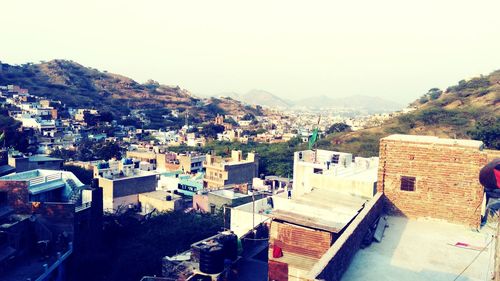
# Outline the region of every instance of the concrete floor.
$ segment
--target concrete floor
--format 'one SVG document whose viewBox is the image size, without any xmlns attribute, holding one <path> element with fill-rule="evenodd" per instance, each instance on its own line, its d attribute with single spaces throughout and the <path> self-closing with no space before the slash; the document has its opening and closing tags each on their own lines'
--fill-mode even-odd
<svg viewBox="0 0 500 281">
<path fill-rule="evenodd" d="M 429 280 L 438 281 L 453 281 L 460 272 L 471 263 L 474 258 L 481 251 L 459 248 L 448 244 L 452 243 L 461 242 L 483 247 L 491 241 L 494 230 L 487 226 L 483 227 L 479 233 L 465 227 L 444 222 L 427 220 L 410 220 L 400 217 L 388 217 L 388 223 L 389 227 L 385 229 L 384 237 L 381 243 L 374 242 L 367 248 L 359 250 L 356 254 L 348 270 L 343 276 L 342 281 L 372 280 L 403 281 Z M 495 240 L 479 256 L 463 274 L 458 280 L 462 281 L 491 280 L 495 247 Z"/>
</svg>

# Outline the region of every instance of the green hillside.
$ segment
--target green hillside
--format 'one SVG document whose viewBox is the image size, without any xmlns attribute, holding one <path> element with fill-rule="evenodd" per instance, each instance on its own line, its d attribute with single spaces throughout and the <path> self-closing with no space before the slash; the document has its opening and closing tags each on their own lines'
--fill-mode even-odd
<svg viewBox="0 0 500 281">
<path fill-rule="evenodd" d="M 54 60 L 47 62 L 42 62 L 38 64 L 29 63 L 21 65 L 0 64 L 0 85 L 14 84 L 28 89 L 31 94 L 57 100 L 70 107 L 91 108 L 112 112 L 116 116 L 122 116 L 128 114 L 129 110 L 135 108 L 146 108 L 177 109 L 181 111 L 188 110 L 191 115 L 195 114 L 200 118 L 211 117 L 217 113 L 225 113 L 229 109 L 231 114 L 239 112 L 252 112 L 253 108 L 246 108 L 239 102 L 220 99 L 205 100 L 192 96 L 188 91 L 177 86 L 171 86 L 161 85 L 157 82 L 152 80 L 142 84 L 124 76 L 83 66 L 73 61 L 61 60 Z M 221 103 L 232 103 L 229 107 L 218 106 Z"/>
<path fill-rule="evenodd" d="M 319 147 L 350 152 L 363 156 L 373 156 L 378 155 L 378 143 L 379 139 L 391 134 L 407 134 L 430 135 L 449 138 L 457 138 L 482 140 L 488 148 L 500 150 L 500 71 L 496 71 L 488 75 L 477 77 L 467 80 L 460 80 L 457 85 L 451 86 L 444 90 L 433 88 L 419 99 L 411 104 L 416 110 L 390 119 L 380 126 L 357 131 L 331 134 L 319 142 Z"/>
</svg>

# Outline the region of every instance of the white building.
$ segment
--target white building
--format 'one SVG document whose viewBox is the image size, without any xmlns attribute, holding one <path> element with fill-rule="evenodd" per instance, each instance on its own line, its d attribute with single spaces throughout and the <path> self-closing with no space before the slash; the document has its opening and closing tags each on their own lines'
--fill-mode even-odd
<svg viewBox="0 0 500 281">
<path fill-rule="evenodd" d="M 299 196 L 316 188 L 324 188 L 331 189 L 337 192 L 370 198 L 374 196 L 376 192 L 377 173 L 378 165 L 378 157 L 365 158 L 361 157 L 357 157 L 353 158 L 352 154 L 325 150 L 306 150 L 304 151 L 295 152 L 294 157 L 293 194 Z"/>
</svg>

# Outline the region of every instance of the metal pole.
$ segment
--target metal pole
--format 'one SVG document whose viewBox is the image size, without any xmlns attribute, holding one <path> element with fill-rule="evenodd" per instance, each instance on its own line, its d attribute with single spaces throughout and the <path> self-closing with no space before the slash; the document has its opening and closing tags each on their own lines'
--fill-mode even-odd
<svg viewBox="0 0 500 281">
<path fill-rule="evenodd" d="M 252 228 L 253 230 L 255 227 L 255 202 L 254 191 L 252 191 L 252 221 L 253 219 Z"/>
<path fill-rule="evenodd" d="M 500 214 L 499 216 L 497 227 L 496 240 L 495 263 L 494 278 L 493 280 L 498 281 L 500 281 Z"/>
</svg>

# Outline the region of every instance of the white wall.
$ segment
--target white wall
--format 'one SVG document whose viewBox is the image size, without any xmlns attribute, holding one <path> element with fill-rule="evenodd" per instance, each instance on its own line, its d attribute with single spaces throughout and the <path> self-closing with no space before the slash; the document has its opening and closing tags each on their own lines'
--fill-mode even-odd
<svg viewBox="0 0 500 281">
<path fill-rule="evenodd" d="M 269 208 L 267 202 L 267 197 L 259 200 L 255 201 L 255 217 L 252 212 L 253 209 L 252 202 L 231 209 L 231 222 L 230 229 L 239 237 L 247 233 L 257 225 L 269 219 L 269 217 L 263 212 L 258 212 Z"/>
</svg>

